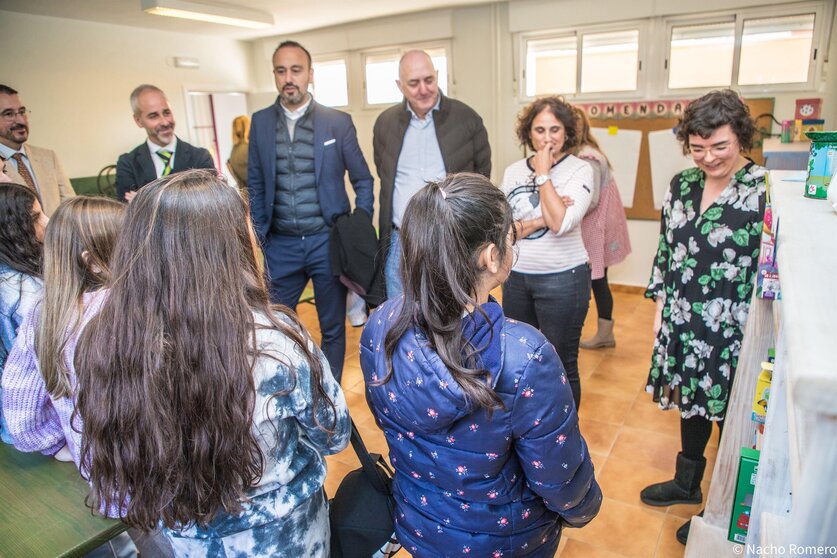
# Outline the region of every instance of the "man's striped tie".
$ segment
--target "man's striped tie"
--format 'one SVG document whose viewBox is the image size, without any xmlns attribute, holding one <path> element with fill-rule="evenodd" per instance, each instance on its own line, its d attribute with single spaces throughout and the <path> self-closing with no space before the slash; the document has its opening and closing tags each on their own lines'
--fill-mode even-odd
<svg viewBox="0 0 837 558">
<path fill-rule="evenodd" d="M 165 149 L 161 149 L 157 151 L 157 154 L 162 160 L 165 164 L 161 176 L 167 176 L 171 173 L 172 169 L 171 163 L 173 152 Z"/>
</svg>

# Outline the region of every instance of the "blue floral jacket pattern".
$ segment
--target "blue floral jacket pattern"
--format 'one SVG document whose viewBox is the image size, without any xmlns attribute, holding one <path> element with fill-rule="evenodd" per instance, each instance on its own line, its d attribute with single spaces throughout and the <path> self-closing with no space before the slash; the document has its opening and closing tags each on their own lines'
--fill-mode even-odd
<svg viewBox="0 0 837 558">
<path fill-rule="evenodd" d="M 401 338 L 392 358 L 393 377 L 386 383 L 377 386 L 387 369 L 383 343 L 401 305 L 401 298 L 388 301 L 371 315 L 361 338 L 361 360 L 368 403 L 388 442 L 391 461 L 396 471 L 394 483 L 396 533 L 402 545 L 416 557 L 483 556 L 487 557 L 554 556 L 563 526 L 582 527 L 598 513 L 602 499 L 585 441 L 581 435 L 572 395 L 560 358 L 540 332 L 526 324 L 506 319 L 495 300 L 482 307 L 488 309 L 490 334 L 483 336 L 499 356 L 492 372 L 492 386 L 504 405 L 490 416 L 484 409 L 472 410 L 458 384 L 420 331 L 413 329 Z"/>
</svg>

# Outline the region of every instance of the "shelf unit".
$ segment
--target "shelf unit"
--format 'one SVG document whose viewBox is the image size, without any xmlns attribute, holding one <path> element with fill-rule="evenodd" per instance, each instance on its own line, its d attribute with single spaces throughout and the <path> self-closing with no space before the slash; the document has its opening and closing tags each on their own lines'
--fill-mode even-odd
<svg viewBox="0 0 837 558">
<path fill-rule="evenodd" d="M 837 215 L 826 201 L 803 198 L 804 171 L 770 171 L 770 179 L 774 218 L 779 220 L 777 251 L 782 300 L 775 303 L 754 298 L 747 324 L 722 438 L 703 517 L 694 517 L 685 556 L 689 558 L 748 556 L 794 556 L 793 546 L 837 546 Z M 769 347 L 777 348 L 770 397 L 746 547 L 741 549 L 727 539 L 741 447 L 750 447 L 755 431 L 751 409 L 756 380 Z M 797 554 L 830 556 L 836 554 Z"/>
</svg>

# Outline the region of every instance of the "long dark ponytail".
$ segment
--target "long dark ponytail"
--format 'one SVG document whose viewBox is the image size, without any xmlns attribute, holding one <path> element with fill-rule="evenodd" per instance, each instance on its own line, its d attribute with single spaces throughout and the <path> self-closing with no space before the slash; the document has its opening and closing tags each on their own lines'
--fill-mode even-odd
<svg viewBox="0 0 837 558">
<path fill-rule="evenodd" d="M 513 223 L 512 211 L 502 192 L 481 175 L 468 173 L 451 174 L 440 182 L 431 183 L 414 195 L 407 207 L 401 229 L 400 238 L 402 246 L 401 275 L 404 287 L 404 300 L 400 312 L 385 339 L 388 373 L 380 382 L 388 382 L 392 375 L 392 356 L 402 336 L 411 328 L 417 328 L 425 334 L 432 346 L 473 405 L 491 410 L 500 406 L 500 399 L 489 386 L 490 373 L 482 367 L 478 354 L 480 349 L 463 337 L 462 318 L 467 309 L 482 313 L 476 298 L 483 271 L 479 262 L 480 251 L 491 242 L 497 247 L 502 262 L 509 247 L 506 240 Z"/>
</svg>

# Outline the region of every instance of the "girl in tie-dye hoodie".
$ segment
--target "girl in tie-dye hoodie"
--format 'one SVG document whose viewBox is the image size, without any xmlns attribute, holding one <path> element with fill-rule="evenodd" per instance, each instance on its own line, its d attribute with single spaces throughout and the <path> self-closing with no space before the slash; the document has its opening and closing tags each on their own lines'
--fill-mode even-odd
<svg viewBox="0 0 837 558">
<path fill-rule="evenodd" d="M 91 482 L 91 507 L 122 510 L 121 519 L 135 529 L 150 530 L 161 523 L 176 557 L 329 557 L 328 509 L 323 489 L 326 472 L 325 455 L 342 450 L 349 441 L 350 423 L 345 398 L 324 357 L 296 316 L 285 308 L 271 306 L 255 253 L 257 245 L 241 193 L 207 170 L 192 170 L 164 178 L 143 187 L 126 210 L 125 224 L 113 255 L 110 288 L 100 310 L 82 332 L 75 358 L 78 381 L 77 410 L 83 421 L 80 461 Z"/>
</svg>

